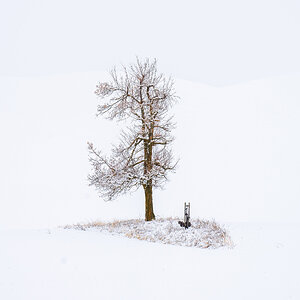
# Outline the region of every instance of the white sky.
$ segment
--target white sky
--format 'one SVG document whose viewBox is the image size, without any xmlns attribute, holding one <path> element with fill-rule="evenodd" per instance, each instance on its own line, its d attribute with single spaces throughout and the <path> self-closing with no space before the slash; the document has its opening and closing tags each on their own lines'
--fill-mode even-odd
<svg viewBox="0 0 300 300">
<path fill-rule="evenodd" d="M 62 73 L 107 70 L 114 64 L 127 63 L 134 60 L 135 55 L 155 57 L 159 60 L 159 66 L 164 72 L 171 73 L 174 77 L 220 85 L 300 71 L 300 1 L 284 0 L 258 0 L 244 1 L 240 0 L 180 1 L 143 1 L 139 0 L 119 1 L 107 1 L 92 0 L 77 1 L 53 0 L 49 1 L 35 0 L 0 0 L 0 34 L 1 38 L 0 57 L 0 76 L 35 76 Z"/>
</svg>

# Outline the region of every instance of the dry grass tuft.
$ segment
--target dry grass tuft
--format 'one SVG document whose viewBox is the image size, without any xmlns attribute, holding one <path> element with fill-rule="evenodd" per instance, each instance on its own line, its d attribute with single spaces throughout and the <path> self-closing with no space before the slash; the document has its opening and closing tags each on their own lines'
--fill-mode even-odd
<svg viewBox="0 0 300 300">
<path fill-rule="evenodd" d="M 153 242 L 158 242 L 166 244 L 178 245 L 190 247 L 205 248 L 211 248 L 215 249 L 221 247 L 233 247 L 233 243 L 229 234 L 225 228 L 214 221 L 196 219 L 192 219 L 191 222 L 192 226 L 187 229 L 180 227 L 178 223 L 179 218 L 162 218 L 150 222 L 146 222 L 138 219 L 117 221 L 104 223 L 105 222 L 92 222 L 85 224 L 80 224 L 68 225 L 63 228 L 70 229 L 86 230 L 93 229 L 112 234 L 124 236 L 128 238 L 133 238 Z"/>
</svg>

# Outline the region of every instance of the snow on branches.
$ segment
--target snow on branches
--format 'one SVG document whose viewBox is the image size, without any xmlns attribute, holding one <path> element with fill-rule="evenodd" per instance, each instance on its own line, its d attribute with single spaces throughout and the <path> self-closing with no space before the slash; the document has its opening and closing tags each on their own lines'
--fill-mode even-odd
<svg viewBox="0 0 300 300">
<path fill-rule="evenodd" d="M 168 172 L 174 170 L 176 165 L 173 161 L 172 151 L 168 146 L 173 140 L 171 132 L 174 126 L 172 118 L 168 116 L 168 110 L 178 98 L 174 93 L 173 82 L 172 78 L 166 78 L 161 74 L 157 72 L 157 62 L 147 59 L 143 61 L 137 60 L 135 64 L 125 67 L 119 73 L 115 68 L 111 72 L 111 81 L 97 84 L 95 93 L 101 100 L 96 113 L 111 119 L 123 120 L 127 119 L 131 121 L 132 126 L 122 132 L 120 144 L 113 148 L 111 157 L 107 158 L 89 142 L 90 160 L 94 171 L 89 177 L 90 184 L 95 186 L 101 196 L 108 200 L 112 200 L 115 196 L 128 191 L 143 186 L 145 190 L 151 188 L 151 203 L 152 201 L 152 187 L 162 187 L 167 178 Z"/>
</svg>

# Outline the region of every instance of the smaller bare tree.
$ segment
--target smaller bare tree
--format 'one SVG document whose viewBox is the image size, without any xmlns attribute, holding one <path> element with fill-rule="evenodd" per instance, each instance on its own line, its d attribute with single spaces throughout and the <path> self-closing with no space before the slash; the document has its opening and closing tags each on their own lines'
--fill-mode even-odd
<svg viewBox="0 0 300 300">
<path fill-rule="evenodd" d="M 95 148 L 92 143 L 88 143 L 90 155 L 89 159 L 92 165 L 92 172 L 88 178 L 91 185 L 95 186 L 100 195 L 106 200 L 111 200 L 123 193 L 143 187 L 145 195 L 145 216 L 146 222 L 155 219 L 153 208 L 153 199 L 152 192 L 153 188 L 162 187 L 166 180 L 168 172 L 174 171 L 176 165 L 173 161 L 173 155 L 169 146 L 173 139 L 171 132 L 173 126 L 172 117 L 168 116 L 168 110 L 177 98 L 174 92 L 172 79 L 165 77 L 157 72 L 157 62 L 147 59 L 141 62 L 138 58 L 136 63 L 122 69 L 119 73 L 114 68 L 111 72 L 111 82 L 98 83 L 95 94 L 102 99 L 97 109 L 98 115 L 105 115 L 108 119 L 131 120 L 131 126 L 122 131 L 120 144 L 112 149 L 112 157 L 107 157 Z"/>
</svg>

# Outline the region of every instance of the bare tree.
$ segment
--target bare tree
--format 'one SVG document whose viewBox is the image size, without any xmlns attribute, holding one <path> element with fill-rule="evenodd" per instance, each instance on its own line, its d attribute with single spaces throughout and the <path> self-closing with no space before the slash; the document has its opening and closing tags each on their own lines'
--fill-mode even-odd
<svg viewBox="0 0 300 300">
<path fill-rule="evenodd" d="M 95 94 L 101 98 L 101 102 L 98 106 L 97 115 L 104 115 L 110 119 L 124 120 L 129 119 L 132 125 L 122 132 L 120 144 L 113 147 L 111 157 L 107 157 L 95 148 L 92 143 L 88 143 L 90 154 L 89 158 L 92 165 L 92 172 L 88 177 L 90 185 L 94 185 L 99 193 L 106 201 L 111 200 L 120 194 L 143 187 L 145 195 L 145 218 L 147 222 L 154 219 L 152 188 L 163 187 L 169 171 L 174 171 L 177 162 L 173 162 L 173 155 L 168 146 L 174 140 L 170 133 L 174 125 L 171 118 L 168 114 L 168 110 L 177 98 L 173 86 L 173 80 L 157 72 L 157 62 L 146 59 L 142 62 L 137 58 L 136 63 L 124 68 L 119 73 L 115 68 L 111 72 L 111 82 L 98 83 Z"/>
</svg>

